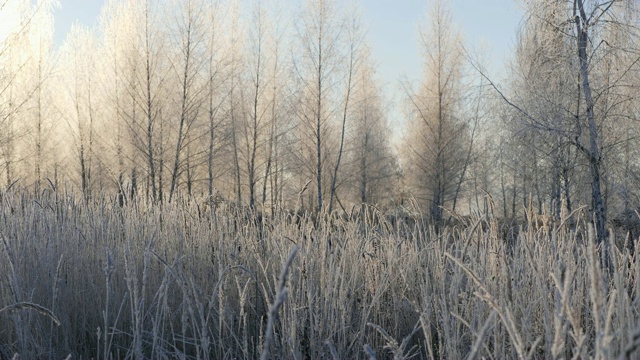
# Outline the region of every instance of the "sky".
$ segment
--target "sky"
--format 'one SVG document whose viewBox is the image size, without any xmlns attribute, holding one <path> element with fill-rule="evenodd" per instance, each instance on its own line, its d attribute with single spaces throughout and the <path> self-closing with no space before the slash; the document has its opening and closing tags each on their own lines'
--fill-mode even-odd
<svg viewBox="0 0 640 360">
<path fill-rule="evenodd" d="M 405 77 L 410 80 L 418 80 L 422 69 L 418 40 L 420 24 L 425 24 L 429 0 L 364 0 L 366 20 L 370 21 L 369 36 L 384 79 L 392 84 Z M 503 61 L 509 56 L 515 42 L 515 36 L 522 14 L 513 0 L 449 0 L 448 4 L 455 24 L 461 28 L 465 42 L 470 49 L 480 49 L 481 45 L 489 51 L 487 56 L 491 63 L 490 71 L 497 72 L 503 67 Z"/>
<path fill-rule="evenodd" d="M 391 101 L 390 108 L 390 121 L 394 132 L 393 140 L 396 144 L 405 134 L 404 118 L 401 106 L 404 91 L 399 82 L 406 80 L 414 83 L 419 80 L 423 69 L 419 41 L 419 29 L 425 25 L 429 6 L 429 0 L 363 0 L 365 19 L 369 24 L 369 37 L 375 59 L 379 65 L 378 70 L 388 97 Z M 482 64 L 487 68 L 489 77 L 498 84 L 506 75 L 505 69 L 515 45 L 516 34 L 524 12 L 514 0 L 444 0 L 451 12 L 454 24 L 461 29 L 466 46 L 471 53 L 485 51 L 483 55 L 487 62 Z"/>
<path fill-rule="evenodd" d="M 421 50 L 418 42 L 420 25 L 425 23 L 430 0 L 361 0 L 364 13 L 364 21 L 368 29 L 368 36 L 378 68 L 379 78 L 389 101 L 389 114 L 395 142 L 402 138 L 405 127 L 401 107 L 403 91 L 400 82 L 406 80 L 415 83 L 420 79 L 422 68 Z M 515 0 L 444 0 L 451 11 L 454 23 L 461 29 L 467 48 L 471 51 L 482 50 L 489 76 L 498 83 L 507 74 L 504 70 L 514 47 L 517 30 L 522 18 L 522 11 Z M 95 25 L 104 0 L 60 0 L 60 6 L 55 12 L 55 42 L 60 45 L 74 22 L 78 22 L 88 26 Z M 299 4 L 302 0 L 287 0 Z M 337 0 L 338 6 L 347 0 Z"/>
<path fill-rule="evenodd" d="M 389 107 L 391 124 L 394 130 L 394 141 L 403 135 L 402 111 L 400 110 L 403 91 L 399 82 L 406 80 L 415 83 L 420 79 L 422 68 L 421 50 L 418 42 L 420 25 L 424 26 L 430 0 L 360 0 L 364 11 L 364 22 L 368 29 L 368 39 L 372 47 L 374 59 L 378 66 L 379 79 L 390 102 Z M 444 0 L 451 11 L 454 23 L 461 29 L 467 47 L 471 52 L 483 49 L 489 76 L 498 83 L 507 74 L 504 70 L 513 50 L 516 35 L 523 13 L 515 0 Z M 96 25 L 104 0 L 59 0 L 61 6 L 55 10 L 55 43 L 59 45 L 63 42 L 73 23 L 78 22 L 90 27 Z M 10 24 L 10 19 L 0 19 L 0 38 L 2 34 L 2 28 Z M 286 0 L 298 4 L 304 0 Z M 337 0 L 338 6 L 348 0 Z"/>
<path fill-rule="evenodd" d="M 429 0 L 362 0 L 365 15 L 363 20 L 369 25 L 369 36 L 375 57 L 378 63 L 381 79 L 386 86 L 395 87 L 400 79 L 418 80 L 421 70 L 420 50 L 418 44 L 418 33 L 419 25 L 426 17 Z M 490 72 L 500 72 L 504 59 L 508 57 L 513 47 L 515 36 L 522 14 L 514 0 L 447 0 L 452 13 L 454 22 L 461 28 L 468 46 L 472 48 L 479 48 L 482 43 L 489 50 Z M 96 23 L 103 0 L 60 0 L 60 8 L 55 11 L 56 35 L 56 43 L 60 44 L 75 21 L 91 26 Z"/>
</svg>

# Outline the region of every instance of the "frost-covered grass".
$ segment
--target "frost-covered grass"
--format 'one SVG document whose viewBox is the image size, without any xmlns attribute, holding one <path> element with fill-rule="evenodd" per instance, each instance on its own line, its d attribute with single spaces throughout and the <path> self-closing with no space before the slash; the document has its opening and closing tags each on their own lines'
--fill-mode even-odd
<svg viewBox="0 0 640 360">
<path fill-rule="evenodd" d="M 231 208 L 218 208 L 214 214 L 186 201 L 153 208 L 134 203 L 121 208 L 105 199 L 89 206 L 60 193 L 47 193 L 36 199 L 26 194 L 2 194 L 0 215 L 0 359 L 20 354 L 23 359 L 66 358 L 169 358 L 256 359 L 264 352 L 267 358 L 315 359 L 322 358 L 450 358 L 611 358 L 638 355 L 639 289 L 640 266 L 637 255 L 624 248 L 614 251 L 612 274 L 599 268 L 598 251 L 581 220 L 573 230 L 566 225 L 529 227 L 507 245 L 495 219 L 468 218 L 461 225 L 441 230 L 439 234 L 420 223 L 389 222 L 373 209 L 365 216 L 344 217 L 314 222 L 312 218 L 287 215 L 260 219 Z M 268 349 L 263 349 L 267 327 L 271 335 Z M 288 274 L 280 269 L 289 260 Z"/>
</svg>

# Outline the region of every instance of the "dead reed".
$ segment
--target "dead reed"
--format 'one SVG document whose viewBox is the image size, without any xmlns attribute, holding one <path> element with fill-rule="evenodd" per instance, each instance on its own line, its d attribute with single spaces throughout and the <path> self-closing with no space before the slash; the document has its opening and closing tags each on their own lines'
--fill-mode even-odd
<svg viewBox="0 0 640 360">
<path fill-rule="evenodd" d="M 332 217 L 322 221 L 284 214 L 259 219 L 240 209 L 222 208 L 202 213 L 195 204 L 185 201 L 154 207 L 139 202 L 122 207 L 106 199 L 87 205 L 71 194 L 50 193 L 37 198 L 18 193 L 1 194 L 0 213 L 0 359 L 20 358 L 99 358 L 103 359 L 142 358 L 328 358 L 338 359 L 479 358 L 632 358 L 637 355 L 640 302 L 638 282 L 640 271 L 636 239 L 631 246 L 612 248 L 613 272 L 601 269 L 598 248 L 584 219 L 556 225 L 526 226 L 507 242 L 495 218 L 475 218 L 437 232 L 420 221 L 393 225 L 375 210 L 347 217 Z M 298 255 L 289 255 L 295 246 Z"/>
</svg>

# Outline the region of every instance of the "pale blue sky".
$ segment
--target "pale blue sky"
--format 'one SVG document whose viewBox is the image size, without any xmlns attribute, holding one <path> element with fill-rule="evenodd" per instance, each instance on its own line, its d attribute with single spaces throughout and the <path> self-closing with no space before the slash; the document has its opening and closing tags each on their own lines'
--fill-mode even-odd
<svg viewBox="0 0 640 360">
<path fill-rule="evenodd" d="M 378 65 L 379 76 L 390 101 L 390 119 L 394 132 L 394 142 L 402 136 L 405 120 L 399 105 L 403 99 L 399 81 L 407 79 L 412 82 L 419 80 L 422 69 L 420 49 L 418 43 L 418 31 L 420 24 L 424 22 L 429 4 L 429 0 L 361 0 L 364 8 L 364 20 L 368 26 L 370 40 L 373 50 L 373 54 Z M 489 74 L 497 82 L 505 76 L 505 63 L 511 55 L 515 40 L 516 33 L 522 17 L 522 12 L 514 0 L 448 0 L 454 21 L 462 30 L 467 47 L 471 50 L 484 48 Z M 60 44 L 75 20 L 89 26 L 94 26 L 104 0 L 60 0 L 61 6 L 55 13 L 56 27 L 56 43 Z M 304 0 L 287 0 L 293 2 L 300 2 Z M 337 0 L 339 4 L 345 0 Z"/>
<path fill-rule="evenodd" d="M 421 65 L 420 52 L 417 40 L 419 23 L 424 20 L 429 0 L 363 0 L 366 21 L 369 25 L 369 38 L 372 44 L 382 80 L 389 87 L 395 87 L 399 80 L 405 76 L 412 81 L 420 77 Z M 491 64 L 490 68 L 493 73 L 500 72 L 503 65 L 503 59 L 511 53 L 515 37 L 516 30 L 522 15 L 514 0 L 448 0 L 455 21 L 462 29 L 467 44 L 472 47 L 476 47 L 483 43 L 491 50 L 489 57 Z M 94 25 L 103 3 L 103 0 L 60 0 L 61 6 L 55 13 L 56 25 L 56 43 L 61 43 L 74 20 L 88 25 Z"/>
<path fill-rule="evenodd" d="M 429 0 L 364 0 L 366 20 L 370 22 L 370 39 L 380 66 L 381 75 L 386 81 L 395 82 L 406 75 L 410 81 L 419 78 L 422 69 L 421 64 L 420 49 L 418 43 L 420 24 L 425 22 Z M 491 72 L 499 72 L 503 65 L 503 59 L 509 56 L 513 47 L 515 36 L 522 14 L 513 0 L 449 0 L 448 4 L 451 10 L 454 22 L 461 28 L 465 41 L 470 50 L 479 49 L 482 43 L 489 52 L 487 56 L 491 62 Z"/>
</svg>

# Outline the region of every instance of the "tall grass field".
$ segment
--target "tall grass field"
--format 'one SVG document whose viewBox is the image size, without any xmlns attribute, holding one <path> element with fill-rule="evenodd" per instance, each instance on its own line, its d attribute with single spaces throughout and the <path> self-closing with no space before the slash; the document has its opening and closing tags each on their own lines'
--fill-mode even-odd
<svg viewBox="0 0 640 360">
<path fill-rule="evenodd" d="M 87 203 L 69 194 L 51 191 L 36 197 L 18 192 L 3 193 L 0 200 L 0 359 L 516 359 L 623 359 L 640 357 L 640 312 L 638 239 L 609 236 L 612 269 L 602 269 L 598 244 L 586 218 L 577 214 L 562 214 L 573 221 L 546 222 L 529 215 L 529 221 L 507 231 L 499 220 L 489 215 L 462 217 L 456 224 L 434 229 L 418 218 L 386 216 L 372 208 L 349 215 L 317 217 L 286 213 L 264 216 L 228 206 L 210 207 L 186 200 L 155 206 L 133 202 L 122 207 L 107 198 Z"/>
</svg>

